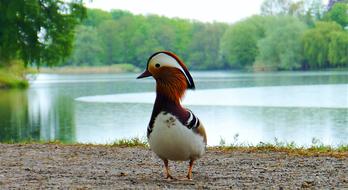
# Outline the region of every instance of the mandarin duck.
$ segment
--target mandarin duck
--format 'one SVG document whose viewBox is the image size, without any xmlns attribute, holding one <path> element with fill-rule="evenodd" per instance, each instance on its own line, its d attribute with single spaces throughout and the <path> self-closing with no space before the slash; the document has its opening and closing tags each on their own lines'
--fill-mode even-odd
<svg viewBox="0 0 348 190">
<path fill-rule="evenodd" d="M 180 103 L 186 89 L 195 89 L 195 85 L 191 75 L 183 62 L 178 56 L 171 52 L 165 51 L 159 51 L 150 56 L 147 62 L 147 68 L 137 79 L 152 76 L 156 81 L 156 97 L 150 121 L 147 130 L 147 136 L 150 149 L 164 162 L 166 179 L 173 179 L 170 173 L 168 163 L 169 160 L 176 161 L 189 161 L 189 165 L 188 172 L 186 177 L 191 180 L 194 161 L 201 157 L 205 152 L 207 142 L 207 138 L 204 127 L 199 119 L 193 114 L 191 110 L 184 108 Z"/>
</svg>

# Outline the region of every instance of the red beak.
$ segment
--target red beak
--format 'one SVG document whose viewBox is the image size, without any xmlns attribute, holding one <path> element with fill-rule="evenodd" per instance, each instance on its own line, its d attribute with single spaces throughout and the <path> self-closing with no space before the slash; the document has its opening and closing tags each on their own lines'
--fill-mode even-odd
<svg viewBox="0 0 348 190">
<path fill-rule="evenodd" d="M 137 79 L 148 77 L 153 75 L 147 70 L 145 70 L 142 74 L 137 77 Z"/>
</svg>

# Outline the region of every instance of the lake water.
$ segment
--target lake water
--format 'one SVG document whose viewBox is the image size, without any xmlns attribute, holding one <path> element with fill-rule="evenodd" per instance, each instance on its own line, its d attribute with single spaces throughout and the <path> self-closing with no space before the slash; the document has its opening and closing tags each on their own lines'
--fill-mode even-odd
<svg viewBox="0 0 348 190">
<path fill-rule="evenodd" d="M 183 102 L 185 106 L 189 108 L 199 117 L 206 127 L 209 145 L 219 145 L 222 138 L 227 144 L 235 143 L 256 144 L 260 142 L 274 142 L 275 138 L 283 142 L 294 142 L 299 145 L 310 146 L 314 138 L 328 145 L 348 144 L 348 72 L 292 72 L 270 73 L 202 72 L 192 72 L 197 87 L 195 91 L 188 91 Z M 28 90 L 0 90 L 0 142 L 17 142 L 29 140 L 40 141 L 48 141 L 57 140 L 69 143 L 111 143 L 117 139 L 137 137 L 145 138 L 147 125 L 151 114 L 154 97 L 155 83 L 153 79 L 135 80 L 137 74 L 105 74 L 71 75 L 38 74 Z"/>
</svg>

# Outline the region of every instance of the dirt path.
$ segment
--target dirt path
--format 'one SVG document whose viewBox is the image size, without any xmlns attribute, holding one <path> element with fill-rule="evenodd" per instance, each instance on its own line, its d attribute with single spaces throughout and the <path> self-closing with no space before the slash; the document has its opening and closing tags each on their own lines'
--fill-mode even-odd
<svg viewBox="0 0 348 190">
<path fill-rule="evenodd" d="M 86 189 L 127 189 L 131 188 L 140 189 L 161 189 L 165 188 L 186 189 L 274 189 L 289 189 L 306 188 L 325 189 L 329 188 L 348 189 L 348 158 L 338 158 L 323 156 L 314 157 L 290 156 L 285 153 L 275 152 L 263 152 L 249 153 L 237 151 L 229 151 L 209 150 L 205 156 L 195 164 L 193 175 L 194 181 L 182 180 L 176 180 L 168 181 L 163 179 L 163 173 L 162 162 L 149 150 L 145 148 L 124 148 L 105 146 L 71 145 L 57 145 L 51 144 L 39 145 L 35 144 L 27 145 L 16 145 L 0 144 L 0 189 L 18 188 L 39 189 L 57 188 Z M 187 166 L 187 162 L 170 162 L 173 176 L 181 178 L 185 176 Z"/>
</svg>

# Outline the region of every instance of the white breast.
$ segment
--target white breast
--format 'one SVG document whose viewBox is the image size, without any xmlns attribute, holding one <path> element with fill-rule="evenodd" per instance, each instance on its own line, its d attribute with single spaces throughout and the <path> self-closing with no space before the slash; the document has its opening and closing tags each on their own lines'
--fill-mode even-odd
<svg viewBox="0 0 348 190">
<path fill-rule="evenodd" d="M 202 136 L 195 133 L 190 129 L 183 125 L 176 117 L 169 113 L 162 112 L 155 118 L 153 130 L 150 135 L 148 140 L 151 148 L 159 157 L 163 159 L 174 160 L 183 160 L 197 159 L 203 155 L 205 151 L 205 144 Z"/>
</svg>

